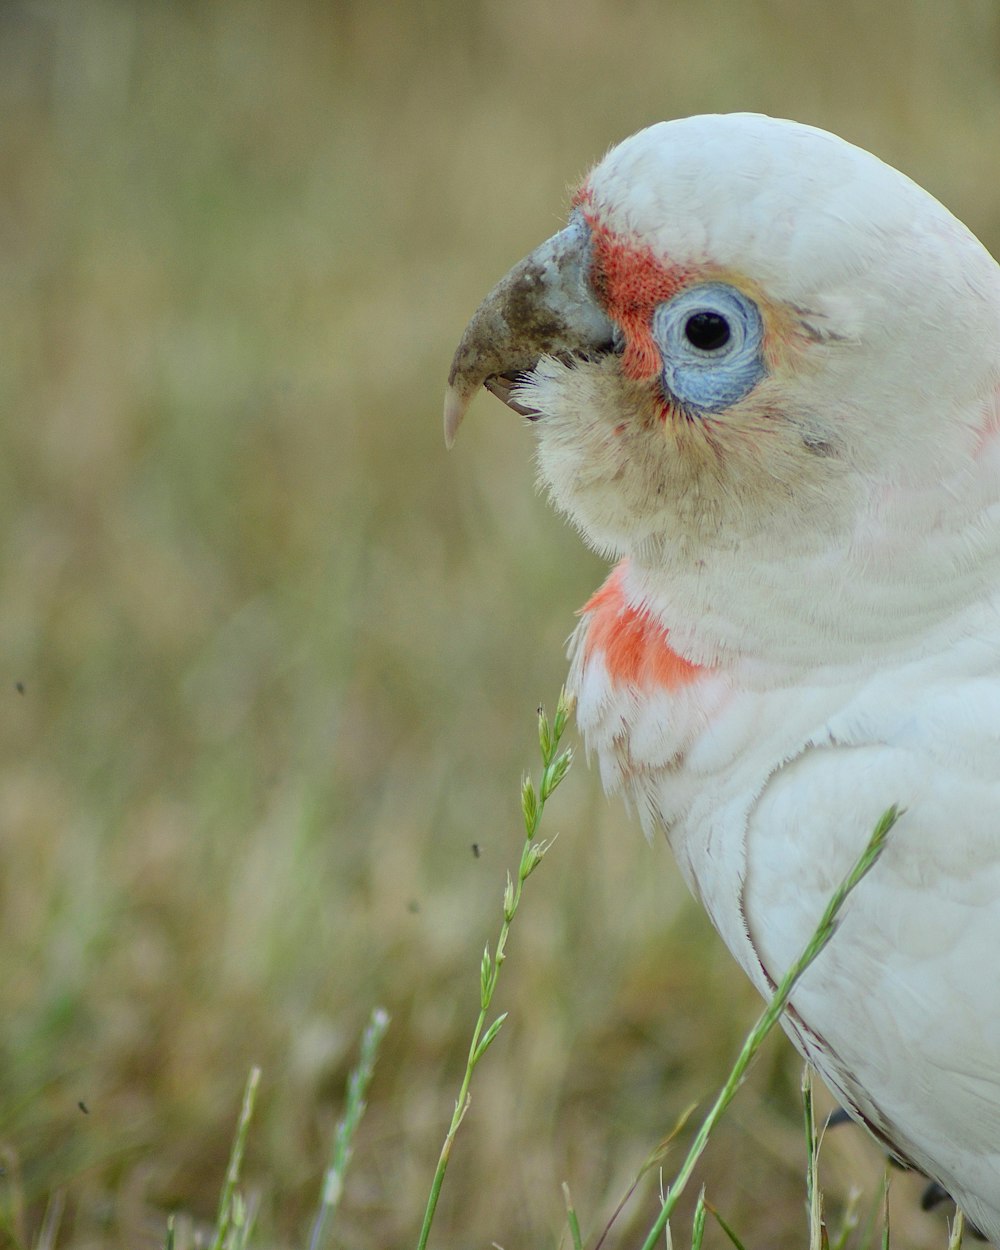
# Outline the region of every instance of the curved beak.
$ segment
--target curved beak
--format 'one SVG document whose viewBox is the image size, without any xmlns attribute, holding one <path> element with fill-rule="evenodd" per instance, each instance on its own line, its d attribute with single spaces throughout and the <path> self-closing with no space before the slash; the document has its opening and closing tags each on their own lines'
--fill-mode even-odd
<svg viewBox="0 0 1000 1250">
<path fill-rule="evenodd" d="M 590 262 L 590 229 L 579 215 L 568 226 L 534 250 L 501 279 L 472 316 L 456 351 L 449 375 L 444 408 L 444 432 L 446 445 L 450 447 L 475 392 L 484 385 L 515 411 L 530 417 L 538 414 L 511 399 L 511 387 L 520 375 L 533 369 L 542 355 L 579 356 L 611 349 L 614 326 L 596 301 L 587 279 Z"/>
</svg>

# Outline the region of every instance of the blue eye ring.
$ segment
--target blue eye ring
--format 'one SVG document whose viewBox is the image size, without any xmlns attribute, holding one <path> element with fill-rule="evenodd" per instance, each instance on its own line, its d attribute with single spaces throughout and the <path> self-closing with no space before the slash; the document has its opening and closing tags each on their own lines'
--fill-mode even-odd
<svg viewBox="0 0 1000 1250">
<path fill-rule="evenodd" d="M 662 359 L 661 382 L 667 395 L 684 410 L 693 414 L 721 412 L 746 396 L 768 372 L 763 357 L 764 322 L 756 303 L 739 289 L 726 283 L 712 282 L 690 287 L 657 307 L 653 314 L 652 331 Z"/>
</svg>

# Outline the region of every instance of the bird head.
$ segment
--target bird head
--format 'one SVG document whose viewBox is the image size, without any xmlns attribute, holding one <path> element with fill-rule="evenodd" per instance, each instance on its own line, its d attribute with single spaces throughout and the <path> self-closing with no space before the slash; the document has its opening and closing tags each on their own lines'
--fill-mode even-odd
<svg viewBox="0 0 1000 1250">
<path fill-rule="evenodd" d="M 756 115 L 700 116 L 652 126 L 617 146 L 592 170 L 574 196 L 568 225 L 513 268 L 476 311 L 454 357 L 445 407 L 445 434 L 450 444 L 474 393 L 483 385 L 536 424 L 540 475 L 554 502 L 601 553 L 628 558 L 647 598 L 664 606 L 697 651 L 700 626 L 728 599 L 732 638 L 757 618 L 775 574 L 754 577 L 747 569 L 785 569 L 785 609 L 822 635 L 851 633 L 835 607 L 839 582 L 871 577 L 920 531 L 940 531 L 943 501 L 965 491 L 996 428 L 1000 361 L 1000 270 L 983 246 L 934 197 L 868 153 L 816 128 Z M 962 533 L 977 521 L 959 507 L 952 564 L 961 564 Z M 992 501 L 1000 495 L 1000 476 L 991 464 Z M 721 633 L 707 649 L 725 648 Z"/>
</svg>

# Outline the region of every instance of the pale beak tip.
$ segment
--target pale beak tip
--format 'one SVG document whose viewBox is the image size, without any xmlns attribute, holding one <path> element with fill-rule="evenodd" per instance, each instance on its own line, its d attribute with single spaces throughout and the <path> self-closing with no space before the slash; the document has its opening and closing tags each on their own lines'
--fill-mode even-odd
<svg viewBox="0 0 1000 1250">
<path fill-rule="evenodd" d="M 471 400 L 471 396 L 458 387 L 451 385 L 446 392 L 444 408 L 444 439 L 446 447 L 450 450 L 454 443 L 457 433 Z"/>
</svg>

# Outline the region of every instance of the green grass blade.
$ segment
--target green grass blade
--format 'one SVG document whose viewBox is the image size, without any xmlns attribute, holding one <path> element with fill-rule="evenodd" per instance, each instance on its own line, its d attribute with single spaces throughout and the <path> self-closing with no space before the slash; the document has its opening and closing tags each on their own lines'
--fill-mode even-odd
<svg viewBox="0 0 1000 1250">
<path fill-rule="evenodd" d="M 255 1065 L 250 1071 L 245 1090 L 217 1215 L 215 1236 L 211 1245 L 211 1250 L 223 1250 L 233 1217 L 234 1201 L 249 1129 L 262 1070 Z"/>
<path fill-rule="evenodd" d="M 786 972 L 769 1004 L 746 1039 L 740 1054 L 714 1104 L 704 1120 L 651 1229 L 642 1250 L 653 1250 L 662 1234 L 716 1125 L 735 1095 L 750 1064 L 766 1037 L 777 1023 L 799 979 L 827 945 L 834 934 L 841 909 L 849 895 L 876 863 L 884 848 L 889 833 L 901 815 L 901 809 L 894 805 L 882 815 L 863 851 L 831 898 L 812 937 L 799 957 Z"/>
<path fill-rule="evenodd" d="M 309 1250 L 320 1250 L 326 1242 L 343 1191 L 346 1172 L 351 1157 L 354 1137 L 366 1109 L 366 1093 L 372 1077 L 380 1045 L 389 1024 L 389 1014 L 382 1008 L 375 1008 L 363 1033 L 358 1061 L 348 1077 L 345 1112 L 336 1129 L 329 1163 L 324 1178 L 320 1205 L 313 1223 L 309 1240 Z"/>
<path fill-rule="evenodd" d="M 565 1181 L 562 1186 L 567 1215 L 567 1219 L 573 1250 L 583 1250 L 583 1244 L 578 1219 L 572 1201 L 569 1186 Z"/>
<path fill-rule="evenodd" d="M 542 758 L 542 783 L 537 791 L 529 776 L 522 779 L 520 790 L 521 811 L 525 835 L 516 881 L 508 877 L 503 897 L 503 920 L 493 956 L 487 943 L 480 967 L 480 1010 L 470 1042 L 464 1075 L 452 1118 L 443 1143 L 432 1182 L 417 1243 L 417 1250 L 426 1248 L 455 1137 L 470 1103 L 470 1086 L 474 1068 L 496 1036 L 506 1016 L 502 1014 L 486 1031 L 486 1018 L 506 953 L 506 943 L 520 902 L 523 884 L 541 861 L 552 842 L 535 841 L 548 798 L 565 777 L 573 758 L 568 750 L 557 757 L 560 739 L 568 720 L 570 705 L 564 689 L 560 694 L 555 717 L 551 725 L 540 707 L 538 737 Z"/>
</svg>

